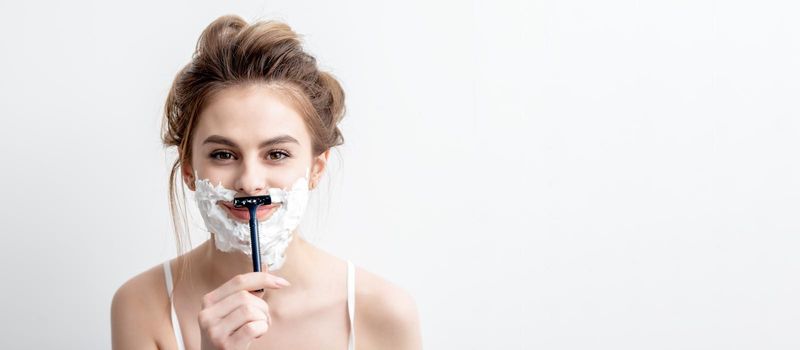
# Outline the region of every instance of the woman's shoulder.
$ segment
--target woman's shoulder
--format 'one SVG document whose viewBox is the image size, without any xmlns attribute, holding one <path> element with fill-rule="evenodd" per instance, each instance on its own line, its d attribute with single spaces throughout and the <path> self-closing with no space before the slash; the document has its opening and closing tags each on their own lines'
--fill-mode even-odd
<svg viewBox="0 0 800 350">
<path fill-rule="evenodd" d="M 355 306 L 357 335 L 359 347 L 389 349 L 393 348 L 412 349 L 421 348 L 421 340 L 419 318 L 416 302 L 409 292 L 403 288 L 390 282 L 378 275 L 360 267 L 356 267 L 356 286 L 355 290 L 356 298 Z"/>
<path fill-rule="evenodd" d="M 169 315 L 169 300 L 167 296 L 163 266 L 159 264 L 131 278 L 119 287 L 112 298 L 111 309 L 112 341 L 114 349 L 139 348 L 155 348 L 159 346 L 157 340 L 164 327 L 164 322 L 170 322 Z"/>
</svg>

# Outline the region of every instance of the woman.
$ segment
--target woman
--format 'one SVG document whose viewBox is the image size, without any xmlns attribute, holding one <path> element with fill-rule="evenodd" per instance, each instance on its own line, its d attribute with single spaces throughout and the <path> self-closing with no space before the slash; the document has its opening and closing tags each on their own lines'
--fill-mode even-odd
<svg viewBox="0 0 800 350">
<path fill-rule="evenodd" d="M 176 77 L 166 102 L 162 140 L 166 146 L 177 146 L 178 154 L 170 180 L 171 207 L 177 233 L 181 231 L 178 219 L 184 204 L 178 199 L 184 184 L 193 192 L 211 238 L 190 251 L 129 279 L 115 294 L 111 308 L 113 349 L 354 349 L 357 342 L 359 349 L 418 349 L 422 346 L 415 302 L 406 292 L 381 278 L 321 250 L 304 240 L 295 229 L 306 205 L 308 191 L 313 191 L 326 168 L 330 150 L 343 142 L 337 125 L 344 113 L 344 94 L 339 84 L 330 74 L 318 70 L 315 59 L 303 51 L 297 35 L 285 24 L 271 21 L 248 24 L 238 16 L 224 16 L 209 24 L 200 37 L 193 59 Z M 233 207 L 232 198 L 267 194 L 283 202 L 260 206 L 258 212 L 264 272 L 253 272 L 247 227 L 248 211 Z"/>
</svg>

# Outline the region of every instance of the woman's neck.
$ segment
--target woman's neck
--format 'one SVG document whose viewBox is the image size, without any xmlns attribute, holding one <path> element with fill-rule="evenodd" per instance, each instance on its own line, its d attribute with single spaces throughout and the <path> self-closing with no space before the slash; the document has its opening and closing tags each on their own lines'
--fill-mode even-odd
<svg viewBox="0 0 800 350">
<path fill-rule="evenodd" d="M 194 275 L 201 280 L 203 284 L 209 287 L 209 291 L 215 289 L 237 275 L 252 271 L 252 258 L 240 252 L 223 252 L 217 249 L 213 237 L 194 249 L 197 254 L 193 258 L 194 262 L 189 262 L 201 268 Z M 296 230 L 285 252 L 286 258 L 282 267 L 275 271 L 268 271 L 274 275 L 279 276 L 289 281 L 291 290 L 296 291 L 308 288 L 311 278 L 307 271 L 315 271 L 312 267 L 314 250 L 311 245 L 300 236 Z M 266 298 L 284 289 L 277 290 L 266 288 L 265 293 Z M 262 271 L 267 272 L 265 263 Z"/>
</svg>

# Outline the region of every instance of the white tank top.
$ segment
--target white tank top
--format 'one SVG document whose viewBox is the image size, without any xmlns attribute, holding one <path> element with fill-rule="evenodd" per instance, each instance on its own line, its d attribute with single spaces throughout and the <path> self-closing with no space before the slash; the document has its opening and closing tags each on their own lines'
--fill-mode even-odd
<svg viewBox="0 0 800 350">
<path fill-rule="evenodd" d="M 355 268 L 351 261 L 347 260 L 347 304 L 350 327 L 348 350 L 355 350 L 355 330 L 354 324 L 355 314 L 354 310 L 355 300 Z M 172 291 L 173 285 L 171 269 L 169 259 L 163 263 L 167 293 L 170 300 L 172 326 L 179 350 L 185 350 L 185 347 L 177 315 L 174 308 Z"/>
</svg>

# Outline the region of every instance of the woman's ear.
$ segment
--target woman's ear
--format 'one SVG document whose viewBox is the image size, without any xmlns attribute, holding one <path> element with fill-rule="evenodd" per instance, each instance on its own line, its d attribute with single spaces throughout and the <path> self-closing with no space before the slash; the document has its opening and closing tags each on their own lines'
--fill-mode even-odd
<svg viewBox="0 0 800 350">
<path fill-rule="evenodd" d="M 326 168 L 330 153 L 330 148 L 314 158 L 310 174 L 309 184 L 309 188 L 312 189 L 316 188 Z"/>
<path fill-rule="evenodd" d="M 183 181 L 190 190 L 195 191 L 195 179 L 194 172 L 189 162 L 183 162 L 181 166 L 181 172 Z"/>
</svg>

